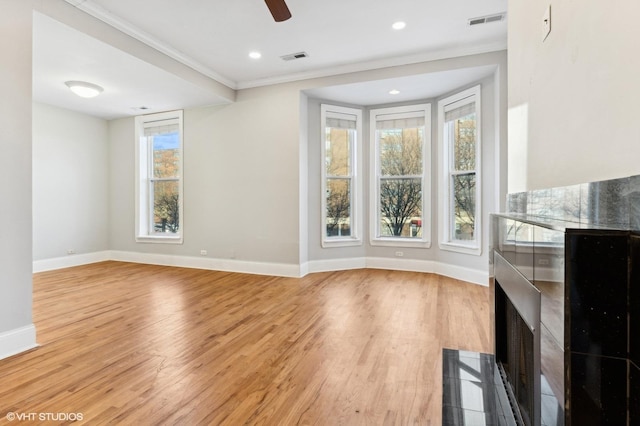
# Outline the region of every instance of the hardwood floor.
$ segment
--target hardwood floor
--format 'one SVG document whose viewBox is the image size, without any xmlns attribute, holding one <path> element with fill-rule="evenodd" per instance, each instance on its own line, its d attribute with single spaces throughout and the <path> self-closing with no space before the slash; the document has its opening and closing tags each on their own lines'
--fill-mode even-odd
<svg viewBox="0 0 640 426">
<path fill-rule="evenodd" d="M 41 348 L 0 361 L 0 423 L 5 422 L 6 413 L 81 413 L 85 424 L 284 425 L 441 425 L 442 347 L 491 353 L 488 288 L 430 274 L 365 269 L 308 275 L 301 279 L 260 276 L 114 262 L 106 262 L 34 275 L 34 319 Z"/>
</svg>

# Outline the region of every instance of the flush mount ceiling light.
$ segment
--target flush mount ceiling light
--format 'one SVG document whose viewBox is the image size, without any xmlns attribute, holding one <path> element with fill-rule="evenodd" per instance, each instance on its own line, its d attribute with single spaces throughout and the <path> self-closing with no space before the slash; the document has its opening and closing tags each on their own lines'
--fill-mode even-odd
<svg viewBox="0 0 640 426">
<path fill-rule="evenodd" d="M 103 88 L 97 85 L 88 82 L 80 81 L 68 81 L 64 83 L 72 92 L 81 97 L 90 98 L 94 97 L 98 95 L 103 92 Z"/>
<path fill-rule="evenodd" d="M 396 95 L 400 93 L 400 91 L 396 89 L 393 89 L 389 91 L 389 94 L 394 95 Z"/>
<path fill-rule="evenodd" d="M 256 51 L 253 51 L 249 53 L 249 57 L 253 59 L 258 59 L 262 57 L 261 53 Z"/>
<path fill-rule="evenodd" d="M 405 28 L 406 27 L 406 23 L 402 21 L 398 21 L 392 24 L 392 28 L 395 30 L 401 30 Z"/>
</svg>

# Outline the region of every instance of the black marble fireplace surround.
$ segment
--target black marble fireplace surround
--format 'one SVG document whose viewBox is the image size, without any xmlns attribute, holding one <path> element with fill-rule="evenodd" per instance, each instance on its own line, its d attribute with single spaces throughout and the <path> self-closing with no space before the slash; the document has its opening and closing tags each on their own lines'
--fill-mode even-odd
<svg viewBox="0 0 640 426">
<path fill-rule="evenodd" d="M 552 391 L 545 394 L 538 384 L 534 402 L 528 403 L 524 397 L 525 410 L 534 410 L 533 414 L 524 416 L 524 425 L 640 425 L 640 176 L 565 187 L 511 194 L 507 198 L 508 213 L 492 215 L 491 250 L 492 272 L 496 272 L 494 286 L 496 304 L 494 317 L 497 365 L 501 366 L 506 346 L 524 347 L 521 358 L 516 351 L 515 360 L 526 360 L 525 352 L 533 352 L 532 365 L 539 364 L 542 388 Z M 526 296 L 539 301 L 539 324 L 526 324 L 520 328 L 537 332 L 538 345 L 504 342 L 514 338 L 514 331 L 505 331 L 503 308 L 498 300 L 511 285 L 498 282 L 508 280 L 509 275 L 498 271 L 512 268 L 524 283 Z M 526 375 L 516 366 L 519 384 L 506 377 L 508 392 L 534 380 Z M 510 403 L 518 407 L 517 397 Z"/>
</svg>

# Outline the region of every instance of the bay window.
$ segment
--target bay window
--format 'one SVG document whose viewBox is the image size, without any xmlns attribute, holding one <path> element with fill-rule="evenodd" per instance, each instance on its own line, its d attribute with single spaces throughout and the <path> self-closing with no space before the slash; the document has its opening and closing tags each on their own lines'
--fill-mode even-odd
<svg viewBox="0 0 640 426">
<path fill-rule="evenodd" d="M 370 111 L 371 136 L 373 140 L 371 151 L 371 183 L 372 193 L 370 209 L 371 225 L 371 245 L 414 246 L 428 247 L 430 243 L 430 137 L 430 104 L 419 105 L 375 109 Z"/>
<path fill-rule="evenodd" d="M 441 211 L 440 216 L 440 246 L 444 249 L 480 255 L 481 239 L 481 154 L 480 97 L 480 85 L 469 89 L 439 101 L 439 133 L 442 141 L 440 200 Z"/>
<path fill-rule="evenodd" d="M 323 247 L 357 245 L 361 244 L 361 203 L 360 199 L 362 191 L 361 168 L 358 158 L 360 154 L 360 148 L 362 112 L 356 109 L 322 104 L 321 109 L 322 143 L 322 243 Z"/>
</svg>

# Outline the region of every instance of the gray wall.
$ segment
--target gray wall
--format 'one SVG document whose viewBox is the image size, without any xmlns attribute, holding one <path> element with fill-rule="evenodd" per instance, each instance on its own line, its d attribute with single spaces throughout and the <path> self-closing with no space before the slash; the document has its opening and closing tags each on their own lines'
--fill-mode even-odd
<svg viewBox="0 0 640 426">
<path fill-rule="evenodd" d="M 488 259 L 487 255 L 489 228 L 488 214 L 500 210 L 500 201 L 504 196 L 504 191 L 500 189 L 499 180 L 506 170 L 506 166 L 499 158 L 499 144 L 505 144 L 503 136 L 506 132 L 505 105 L 500 103 L 501 94 L 497 88 L 505 77 L 504 68 L 502 75 L 496 74 L 435 99 L 419 99 L 405 104 L 432 103 L 432 151 L 433 167 L 431 175 L 432 187 L 431 193 L 432 219 L 432 243 L 430 248 L 385 247 L 369 245 L 369 162 L 370 148 L 369 113 L 370 109 L 385 106 L 365 107 L 346 104 L 326 99 L 310 99 L 308 103 L 308 179 L 309 257 L 310 261 L 323 261 L 354 258 L 385 258 L 398 260 L 395 256 L 396 251 L 403 251 L 402 261 L 412 260 L 431 261 L 483 271 L 487 271 Z M 439 177 L 438 160 L 441 154 L 439 143 L 437 109 L 438 100 L 477 84 L 481 84 L 482 110 L 482 183 L 483 187 L 482 214 L 482 252 L 480 256 L 459 253 L 440 249 L 438 243 L 440 237 L 438 231 L 438 189 Z M 364 242 L 362 246 L 322 248 L 321 243 L 321 196 L 320 192 L 321 142 L 320 103 L 325 103 L 363 109 L 363 150 L 362 157 L 364 161 Z M 467 66 L 475 66 L 474 58 L 469 58 Z M 506 57 L 496 63 L 505 67 Z"/>
<path fill-rule="evenodd" d="M 307 101 L 305 90 L 313 88 L 492 64 L 502 69 L 506 66 L 506 52 L 484 54 L 301 81 L 237 91 L 235 103 L 222 106 L 187 109 L 184 113 L 184 244 L 137 243 L 134 238 L 135 218 L 135 191 L 134 118 L 126 118 L 107 122 L 45 106 L 36 106 L 35 195 L 35 237 L 34 259 L 64 259 L 68 248 L 79 254 L 92 250 L 105 252 L 108 258 L 250 272 L 299 275 L 306 273 L 310 262 L 371 257 L 389 259 L 391 268 L 397 266 L 393 248 L 364 246 L 326 251 L 320 249 L 319 198 L 318 101 Z M 437 248 L 436 216 L 434 217 L 433 250 L 405 249 L 405 260 L 436 261 L 486 272 L 486 255 L 469 257 L 455 253 L 441 253 Z M 497 124 L 493 98 L 496 80 L 488 79 L 483 82 L 483 123 L 487 141 Z M 50 208 L 55 202 L 56 185 L 68 185 L 67 204 L 53 212 Z M 65 164 L 73 165 L 48 182 L 47 177 L 56 166 L 47 163 L 47 157 L 57 157 Z M 484 142 L 485 157 L 494 155 L 495 143 Z M 484 210 L 491 211 L 496 198 L 485 198 Z M 82 174 L 90 178 L 88 182 L 76 182 Z M 434 180 L 433 201 L 437 200 L 437 188 Z M 94 134 L 90 141 L 81 142 L 90 133 Z M 491 187 L 484 196 L 497 192 Z M 490 179 L 485 179 L 485 185 L 494 185 Z M 485 159 L 485 167 L 494 167 Z M 92 194 L 91 187 L 101 188 Z M 438 148 L 434 142 L 434 159 Z"/>
<path fill-rule="evenodd" d="M 551 33 L 543 43 L 541 34 L 543 13 L 549 2 L 509 0 L 508 33 L 509 69 L 509 192 L 564 186 L 639 174 L 638 147 L 640 139 L 637 122 L 637 100 L 640 94 L 640 59 L 636 53 L 640 32 L 637 19 L 640 14 L 640 2 L 633 0 L 618 0 L 614 2 L 588 1 L 584 2 L 562 1 L 553 2 L 551 14 Z"/>
<path fill-rule="evenodd" d="M 184 116 L 184 245 L 138 243 L 134 242 L 134 136 L 133 117 L 109 122 L 111 186 L 110 197 L 111 210 L 110 245 L 111 250 L 200 257 L 200 250 L 207 250 L 207 258 L 282 264 L 299 264 L 299 244 L 299 92 L 294 90 L 263 89 L 243 90 L 234 104 L 224 106 L 186 110 Z"/>
<path fill-rule="evenodd" d="M 108 238 L 108 142 L 107 121 L 90 116 L 34 102 L 33 109 L 33 257 L 35 261 L 67 256 L 68 249 L 74 250 L 75 254 L 95 253 L 109 249 Z"/>
<path fill-rule="evenodd" d="M 488 54 L 359 73 L 316 79 L 238 91 L 236 103 L 222 106 L 187 109 L 184 114 L 184 245 L 136 243 L 134 236 L 135 215 L 134 158 L 134 118 L 114 120 L 107 123 L 108 216 L 108 250 L 116 259 L 135 260 L 210 268 L 280 274 L 305 274 L 308 262 L 373 257 L 396 261 L 394 248 L 369 246 L 367 239 L 364 246 L 326 250 L 320 248 L 319 174 L 319 100 L 307 99 L 305 89 L 368 79 L 398 76 L 411 72 L 426 72 L 493 64 L 500 70 L 506 66 L 506 52 Z M 493 162 L 498 143 L 496 126 L 502 128 L 494 109 L 500 108 L 495 99 L 496 85 L 502 81 L 496 76 L 483 80 L 484 168 L 496 173 L 500 167 Z M 483 271 L 487 269 L 487 256 L 468 256 L 439 250 L 437 246 L 437 216 L 434 216 L 432 250 L 402 248 L 404 260 L 435 261 Z M 498 195 L 492 173 L 484 179 L 485 193 L 483 215 L 496 210 Z M 433 99 L 433 156 L 437 158 L 437 127 L 435 119 L 437 99 Z M 76 240 L 48 248 L 56 253 L 81 243 Z M 434 203 L 437 199 L 437 184 L 434 177 L 432 194 Z M 100 151 L 96 149 L 78 155 L 94 155 Z M 88 128 L 98 124 L 89 119 Z M 207 256 L 201 256 L 200 250 L 207 250 Z M 66 141 L 69 149 L 76 142 Z M 63 114 L 62 119 L 70 120 L 71 116 Z M 38 254 L 42 239 L 38 236 Z"/>
<path fill-rule="evenodd" d="M 32 107 L 31 103 L 32 25 L 32 2 L 21 0 L 2 1 L 2 13 L 0 17 L 0 55 L 2 62 L 0 69 L 0 125 L 2 132 L 0 139 L 0 179 L 2 183 L 0 187 L 0 221 L 2 228 L 0 242 L 0 358 L 35 345 L 35 330 L 32 324 L 32 234 L 31 206 L 32 202 L 31 177 L 31 129 Z"/>
</svg>

